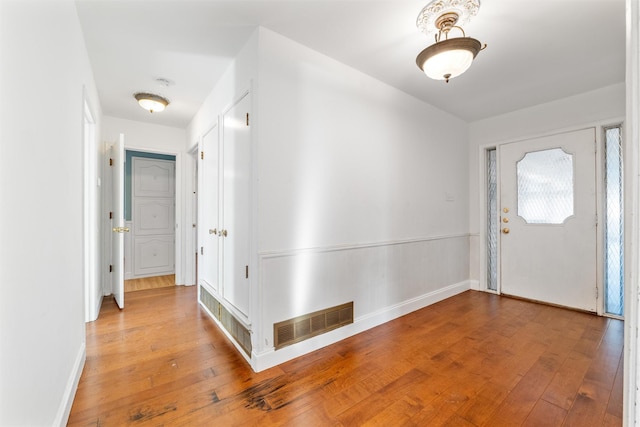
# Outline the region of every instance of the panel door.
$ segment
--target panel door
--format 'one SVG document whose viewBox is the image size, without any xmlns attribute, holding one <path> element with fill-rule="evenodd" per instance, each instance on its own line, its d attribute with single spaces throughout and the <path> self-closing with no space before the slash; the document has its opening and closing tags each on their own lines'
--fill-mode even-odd
<svg viewBox="0 0 640 427">
<path fill-rule="evenodd" d="M 246 95 L 223 115 L 223 211 L 222 215 L 223 233 L 223 297 L 248 318 L 250 293 L 248 275 L 249 258 L 250 214 L 250 180 L 251 164 L 249 115 L 250 97 Z"/>
<path fill-rule="evenodd" d="M 113 193 L 112 250 L 112 263 L 113 267 L 112 276 L 112 286 L 113 294 L 117 304 L 120 309 L 124 309 L 124 242 L 123 233 L 129 231 L 124 222 L 124 135 L 120 134 L 119 138 L 115 144 L 111 147 L 111 157 L 113 161 L 112 189 Z"/>
<path fill-rule="evenodd" d="M 596 184 L 595 161 L 595 128 L 588 129 L 503 145 L 499 148 L 501 197 L 500 203 L 501 293 L 594 312 L 597 308 L 596 243 Z"/>
<path fill-rule="evenodd" d="M 173 198 L 156 198 L 137 198 L 135 203 L 133 215 L 134 219 L 133 223 L 136 237 L 144 235 L 173 235 L 175 228 L 175 202 Z"/>
<path fill-rule="evenodd" d="M 150 159 L 137 157 L 133 157 L 132 161 L 133 163 L 132 167 L 135 178 L 134 187 L 134 197 L 152 197 L 175 198 L 175 162 L 171 160 Z"/>
<path fill-rule="evenodd" d="M 201 155 L 200 162 L 201 184 L 199 188 L 199 205 L 201 210 L 198 224 L 200 255 L 198 266 L 198 279 L 215 291 L 219 291 L 219 273 L 220 237 L 221 230 L 219 218 L 219 129 L 216 124 L 201 137 Z"/>
<path fill-rule="evenodd" d="M 133 263 L 133 277 L 144 277 L 173 274 L 175 269 L 175 161 L 149 158 L 132 157 L 132 181 Z"/>
<path fill-rule="evenodd" d="M 174 272 L 175 252 L 174 235 L 159 235 L 157 236 L 140 236 L 135 238 L 134 249 L 135 264 L 134 269 L 134 274 L 138 277 L 169 274 Z"/>
</svg>

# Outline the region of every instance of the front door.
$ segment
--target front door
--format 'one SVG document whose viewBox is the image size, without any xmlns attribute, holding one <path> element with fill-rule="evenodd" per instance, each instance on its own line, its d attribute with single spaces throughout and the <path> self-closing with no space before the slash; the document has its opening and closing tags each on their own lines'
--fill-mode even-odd
<svg viewBox="0 0 640 427">
<path fill-rule="evenodd" d="M 595 128 L 587 129 L 502 145 L 499 149 L 500 173 L 500 231 L 501 293 L 594 312 L 597 308 L 596 237 L 596 218 Z"/>
</svg>

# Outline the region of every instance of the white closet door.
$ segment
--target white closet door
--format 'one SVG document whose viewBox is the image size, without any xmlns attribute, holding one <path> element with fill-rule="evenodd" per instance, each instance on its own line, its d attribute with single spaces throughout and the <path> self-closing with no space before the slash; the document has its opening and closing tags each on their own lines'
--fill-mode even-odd
<svg viewBox="0 0 640 427">
<path fill-rule="evenodd" d="M 250 97 L 246 95 L 223 115 L 223 216 L 222 220 L 223 230 L 223 297 L 248 318 L 250 292 L 248 276 L 250 223 L 250 183 L 251 163 L 249 115 L 250 107 Z"/>
<path fill-rule="evenodd" d="M 219 234 L 220 230 L 219 215 L 219 132 L 217 124 L 204 134 L 201 141 L 201 184 L 199 188 L 199 204 L 201 208 L 199 221 L 200 247 L 198 267 L 199 271 L 199 281 L 208 285 L 213 291 L 219 291 L 219 267 L 220 241 Z"/>
</svg>

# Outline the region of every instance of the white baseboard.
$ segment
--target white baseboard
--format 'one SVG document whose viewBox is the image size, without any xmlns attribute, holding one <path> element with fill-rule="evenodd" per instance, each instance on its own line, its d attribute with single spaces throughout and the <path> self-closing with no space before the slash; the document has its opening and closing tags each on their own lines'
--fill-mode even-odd
<svg viewBox="0 0 640 427">
<path fill-rule="evenodd" d="M 342 340 L 417 310 L 441 301 L 470 289 L 473 281 L 466 280 L 383 309 L 354 319 L 354 323 L 290 346 L 285 347 L 277 351 L 270 349 L 264 352 L 252 354 L 251 364 L 254 371 L 259 372 Z"/>
<path fill-rule="evenodd" d="M 470 284 L 470 289 L 478 291 L 482 290 L 480 288 L 480 284 L 479 280 L 469 280 Z"/>
<path fill-rule="evenodd" d="M 67 383 L 60 406 L 53 424 L 51 425 L 63 427 L 67 425 L 68 420 L 79 382 L 86 360 L 86 343 L 83 341 L 79 350 L 70 376 Z"/>
</svg>

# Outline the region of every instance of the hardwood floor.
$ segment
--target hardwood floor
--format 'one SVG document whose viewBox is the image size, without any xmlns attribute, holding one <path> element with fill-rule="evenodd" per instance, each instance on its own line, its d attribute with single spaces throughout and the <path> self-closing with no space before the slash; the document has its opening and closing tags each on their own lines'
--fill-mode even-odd
<svg viewBox="0 0 640 427">
<path fill-rule="evenodd" d="M 622 413 L 622 363 L 623 325 L 621 321 L 473 291 L 469 291 L 256 375 L 196 303 L 196 287 L 176 287 L 136 292 L 127 297 L 127 308 L 120 312 L 112 301 L 105 301 L 98 321 L 87 324 L 87 358 L 69 420 L 69 426 L 184 425 L 387 426 L 621 426 Z"/>
<path fill-rule="evenodd" d="M 158 276 L 135 279 L 124 280 L 124 291 L 129 292 L 143 290 L 160 288 L 165 287 L 171 287 L 175 286 L 175 273 L 170 275 Z"/>
</svg>

